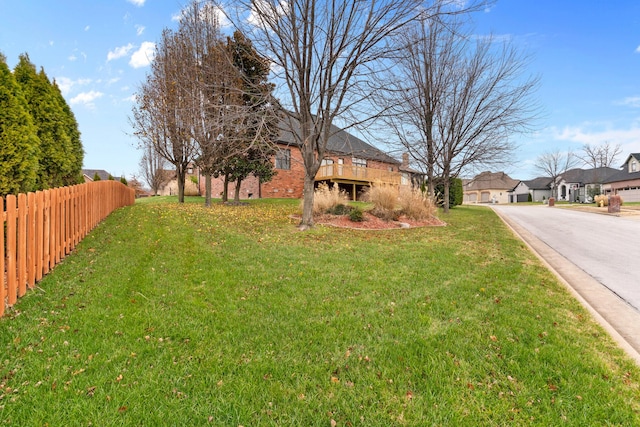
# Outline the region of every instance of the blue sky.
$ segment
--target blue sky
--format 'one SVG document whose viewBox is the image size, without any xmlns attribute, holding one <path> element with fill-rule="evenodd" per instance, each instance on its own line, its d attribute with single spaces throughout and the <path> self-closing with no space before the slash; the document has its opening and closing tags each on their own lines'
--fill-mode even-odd
<svg viewBox="0 0 640 427">
<path fill-rule="evenodd" d="M 584 143 L 597 144 L 608 142 L 622 145 L 621 164 L 630 152 L 640 152 L 640 0 L 613 0 L 609 2 L 598 0 L 500 0 L 490 9 L 475 15 L 478 33 L 508 38 L 533 57 L 528 70 L 542 79 L 536 96 L 543 110 L 536 134 L 515 137 L 520 148 L 514 154 L 514 166 L 505 170 L 515 179 L 528 179 L 539 175 L 533 167 L 536 157 L 548 150 L 578 150 Z M 154 43 L 159 39 L 162 29 L 175 26 L 175 17 L 186 0 L 0 0 L 0 49 L 12 69 L 20 54 L 26 52 L 37 67 L 43 67 L 49 78 L 58 82 L 79 123 L 85 154 L 84 168 L 106 170 L 115 176 L 137 176 L 140 156 L 128 122 L 135 92 L 149 70 L 148 64 Z"/>
</svg>

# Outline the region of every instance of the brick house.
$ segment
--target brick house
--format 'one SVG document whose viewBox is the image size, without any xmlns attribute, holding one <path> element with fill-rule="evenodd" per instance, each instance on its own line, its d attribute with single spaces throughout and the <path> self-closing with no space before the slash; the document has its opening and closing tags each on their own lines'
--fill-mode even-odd
<svg viewBox="0 0 640 427">
<path fill-rule="evenodd" d="M 420 180 L 421 174 L 408 166 L 408 156 L 403 156 L 403 162 L 398 161 L 359 138 L 338 127 L 332 126 L 332 135 L 328 142 L 326 155 L 316 176 L 316 184 L 323 182 L 331 184 L 336 183 L 354 200 L 358 199 L 364 189 L 377 181 L 392 185 L 409 187 Z M 251 176 L 242 182 L 240 195 L 241 199 L 258 198 L 302 198 L 305 172 L 301 151 L 291 132 L 283 129 L 276 144 L 277 152 L 272 159 L 277 173 L 270 182 L 260 184 L 256 177 Z M 212 179 L 212 197 L 219 197 L 223 190 L 223 179 Z M 236 183 L 229 183 L 229 196 L 233 195 Z M 204 195 L 204 176 L 200 180 L 200 192 Z"/>
</svg>

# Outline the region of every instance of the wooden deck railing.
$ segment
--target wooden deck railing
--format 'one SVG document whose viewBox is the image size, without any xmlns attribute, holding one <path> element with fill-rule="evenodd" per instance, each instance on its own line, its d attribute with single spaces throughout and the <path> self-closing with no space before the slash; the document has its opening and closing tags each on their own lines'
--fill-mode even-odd
<svg viewBox="0 0 640 427">
<path fill-rule="evenodd" d="M 10 307 L 31 288 L 58 263 L 100 222 L 117 208 L 133 204 L 135 200 L 134 190 L 117 181 L 100 181 L 24 194 L 10 195 L 0 200 L 0 208 L 4 226 L 0 228 L 0 272 L 4 272 L 4 277 L 0 285 L 0 317 L 4 315 L 5 307 Z"/>
<path fill-rule="evenodd" d="M 357 181 L 365 183 L 374 183 L 378 182 L 384 184 L 401 185 L 401 174 L 397 172 L 386 171 L 386 170 L 363 167 L 349 165 L 333 164 L 321 166 L 316 175 L 316 180 L 340 180 Z"/>
</svg>

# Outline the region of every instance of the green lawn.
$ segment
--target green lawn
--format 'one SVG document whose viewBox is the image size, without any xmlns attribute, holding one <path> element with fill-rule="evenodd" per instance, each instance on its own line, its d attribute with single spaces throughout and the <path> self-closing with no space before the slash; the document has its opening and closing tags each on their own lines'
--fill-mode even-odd
<svg viewBox="0 0 640 427">
<path fill-rule="evenodd" d="M 298 201 L 264 200 L 245 206 L 202 206 L 202 199 L 194 198 L 179 206 L 174 198 L 150 198 L 115 212 L 89 235 L 59 266 L 0 320 L 0 423 L 18 426 L 159 426 L 329 426 L 640 425 L 639 371 L 589 315 L 488 208 L 458 206 L 445 217 L 446 227 L 370 232 L 318 226 L 309 232 L 298 232 L 290 215 L 298 210 Z"/>
</svg>

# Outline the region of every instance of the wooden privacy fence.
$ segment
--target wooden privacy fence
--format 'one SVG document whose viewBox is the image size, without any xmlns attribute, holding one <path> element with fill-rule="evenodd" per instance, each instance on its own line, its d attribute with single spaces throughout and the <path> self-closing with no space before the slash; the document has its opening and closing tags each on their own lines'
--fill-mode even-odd
<svg viewBox="0 0 640 427">
<path fill-rule="evenodd" d="M 0 272 L 4 272 L 4 277 L 0 287 L 0 317 L 4 315 L 5 307 L 11 306 L 31 288 L 58 263 L 100 222 L 117 208 L 133 204 L 135 200 L 135 192 L 120 182 L 109 180 L 100 181 L 24 194 L 10 195 L 0 200 L 0 208 L 4 226 L 0 228 Z"/>
</svg>

